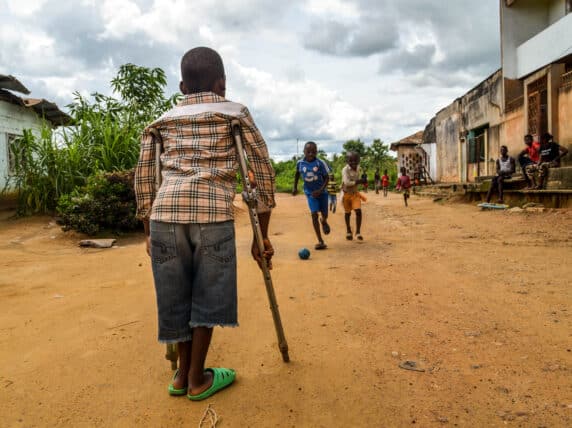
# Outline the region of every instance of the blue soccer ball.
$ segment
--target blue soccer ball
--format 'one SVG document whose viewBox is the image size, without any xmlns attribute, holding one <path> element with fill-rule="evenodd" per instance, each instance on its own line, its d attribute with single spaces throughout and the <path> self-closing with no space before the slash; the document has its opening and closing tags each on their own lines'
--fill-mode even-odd
<svg viewBox="0 0 572 428">
<path fill-rule="evenodd" d="M 299 250 L 298 254 L 300 258 L 300 259 L 305 260 L 309 258 L 310 256 L 310 252 L 307 248 L 303 248 Z"/>
</svg>

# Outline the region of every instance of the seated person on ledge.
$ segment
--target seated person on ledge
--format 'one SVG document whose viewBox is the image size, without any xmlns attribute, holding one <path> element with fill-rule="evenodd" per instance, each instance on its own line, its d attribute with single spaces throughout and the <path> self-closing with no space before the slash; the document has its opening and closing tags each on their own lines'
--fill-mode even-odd
<svg viewBox="0 0 572 428">
<path fill-rule="evenodd" d="M 522 170 L 524 178 L 527 184 L 527 189 L 533 189 L 532 182 L 526 173 L 526 167 L 533 164 L 537 163 L 539 159 L 539 151 L 540 143 L 534 140 L 532 135 L 528 134 L 524 138 L 524 142 L 526 146 L 521 152 L 518 157 L 518 160 Z"/>
<path fill-rule="evenodd" d="M 556 168 L 560 167 L 560 159 L 568 153 L 568 150 L 552 140 L 553 136 L 548 133 L 543 133 L 540 139 L 539 158 L 538 163 L 529 165 L 526 167 L 525 172 L 533 184 L 535 189 L 543 189 L 546 183 L 546 179 L 550 168 Z M 538 184 L 536 180 L 536 175 L 538 175 Z"/>
<path fill-rule="evenodd" d="M 501 148 L 501 157 L 496 162 L 496 171 L 497 175 L 493 178 L 487 196 L 487 203 L 489 203 L 495 189 L 498 189 L 498 203 L 503 203 L 503 184 L 505 179 L 509 179 L 515 171 L 516 166 L 515 159 L 509 156 L 507 146 L 502 145 Z"/>
</svg>

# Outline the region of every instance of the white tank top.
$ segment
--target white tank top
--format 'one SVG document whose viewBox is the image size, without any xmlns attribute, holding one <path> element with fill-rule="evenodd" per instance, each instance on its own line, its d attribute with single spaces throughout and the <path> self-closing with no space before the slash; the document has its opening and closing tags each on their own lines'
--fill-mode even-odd
<svg viewBox="0 0 572 428">
<path fill-rule="evenodd" d="M 503 174 L 510 174 L 512 170 L 511 165 L 511 158 L 509 157 L 508 156 L 504 162 L 502 158 L 502 157 L 498 159 L 500 167 L 500 173 Z"/>
</svg>

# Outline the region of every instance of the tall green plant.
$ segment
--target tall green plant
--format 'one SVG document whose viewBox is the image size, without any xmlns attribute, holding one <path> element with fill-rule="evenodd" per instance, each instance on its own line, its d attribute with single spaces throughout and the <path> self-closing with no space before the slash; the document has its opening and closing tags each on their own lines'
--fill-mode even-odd
<svg viewBox="0 0 572 428">
<path fill-rule="evenodd" d="M 19 213 L 24 214 L 52 212 L 61 196 L 72 193 L 76 189 L 86 185 L 88 178 L 102 172 L 112 172 L 128 170 L 134 167 L 138 159 L 140 135 L 145 125 L 174 105 L 178 96 L 165 97 L 164 93 L 166 82 L 165 72 L 158 68 L 152 69 L 131 64 L 121 66 L 111 85 L 118 98 L 96 93 L 87 98 L 75 91 L 73 102 L 67 106 L 72 120 L 71 125 L 55 132 L 45 123 L 39 135 L 26 130 L 22 138 L 18 139 L 11 148 L 16 164 L 15 173 L 10 179 L 9 186 L 16 187 L 19 197 Z"/>
</svg>

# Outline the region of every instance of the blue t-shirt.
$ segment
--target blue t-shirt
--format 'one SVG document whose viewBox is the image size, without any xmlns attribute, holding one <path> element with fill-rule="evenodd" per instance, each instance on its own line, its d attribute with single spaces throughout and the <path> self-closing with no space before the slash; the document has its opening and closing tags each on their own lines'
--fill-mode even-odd
<svg viewBox="0 0 572 428">
<path fill-rule="evenodd" d="M 330 172 L 329 166 L 322 160 L 318 158 L 311 162 L 306 161 L 304 158 L 297 162 L 297 169 L 304 182 L 304 192 L 309 195 L 314 191 L 319 189 L 323 186 L 325 179 Z"/>
</svg>

